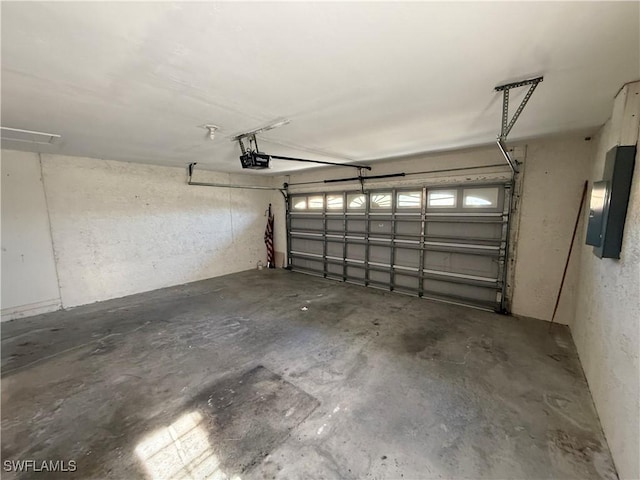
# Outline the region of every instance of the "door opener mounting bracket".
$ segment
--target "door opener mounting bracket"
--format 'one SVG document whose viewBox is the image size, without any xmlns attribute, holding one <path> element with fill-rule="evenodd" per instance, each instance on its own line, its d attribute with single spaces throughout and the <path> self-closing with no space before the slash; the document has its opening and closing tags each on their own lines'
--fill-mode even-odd
<svg viewBox="0 0 640 480">
<path fill-rule="evenodd" d="M 503 99 L 501 131 L 497 139 L 497 144 L 514 174 L 519 172 L 519 165 L 517 161 L 511 158 L 506 147 L 506 139 L 533 93 L 539 83 L 543 81 L 543 76 L 520 81 L 502 85 L 495 87 L 495 91 L 503 91 Z M 530 86 L 528 91 L 513 115 L 509 121 L 509 91 L 514 88 L 522 87 L 528 85 Z"/>
</svg>

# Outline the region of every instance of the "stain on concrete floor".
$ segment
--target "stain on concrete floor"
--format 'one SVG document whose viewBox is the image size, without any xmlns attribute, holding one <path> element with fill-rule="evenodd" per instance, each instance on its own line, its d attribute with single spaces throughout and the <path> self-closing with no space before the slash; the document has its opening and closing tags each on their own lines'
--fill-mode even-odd
<svg viewBox="0 0 640 480">
<path fill-rule="evenodd" d="M 262 366 L 258 366 L 248 371 L 222 380 L 206 390 L 195 399 L 192 409 L 201 413 L 212 451 L 220 459 L 220 470 L 230 475 L 243 474 L 263 460 L 275 447 L 286 439 L 290 431 L 306 419 L 319 403 L 316 399 Z"/>
<path fill-rule="evenodd" d="M 229 478 L 617 478 L 569 331 L 558 325 L 549 335 L 547 323 L 468 309 L 287 272 L 262 270 L 236 274 L 2 324 L 2 460 L 76 460 L 77 471 L 47 478 L 152 478 L 165 476 L 177 462 L 189 462 L 191 476 L 208 477 L 214 472 Z M 3 472 L 3 478 L 34 477 Z"/>
</svg>

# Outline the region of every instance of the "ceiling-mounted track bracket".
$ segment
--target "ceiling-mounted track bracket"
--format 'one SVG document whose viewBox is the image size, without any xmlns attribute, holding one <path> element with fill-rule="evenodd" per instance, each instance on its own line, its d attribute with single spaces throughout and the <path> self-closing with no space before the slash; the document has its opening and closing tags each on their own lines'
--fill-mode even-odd
<svg viewBox="0 0 640 480">
<path fill-rule="evenodd" d="M 495 87 L 495 91 L 503 91 L 503 100 L 501 130 L 497 143 L 504 157 L 514 173 L 519 173 L 519 166 L 517 161 L 511 159 L 505 144 L 506 139 L 533 93 L 539 83 L 543 81 L 543 76 L 506 84 Z M 530 86 L 528 91 L 513 115 L 509 121 L 509 91 L 514 88 L 522 87 L 528 85 Z"/>
<path fill-rule="evenodd" d="M 279 118 L 272 122 L 252 130 L 240 133 L 232 137 L 232 141 L 239 140 L 244 138 L 251 137 L 255 138 L 255 135 L 267 131 L 289 124 L 290 120 L 283 118 Z"/>
</svg>

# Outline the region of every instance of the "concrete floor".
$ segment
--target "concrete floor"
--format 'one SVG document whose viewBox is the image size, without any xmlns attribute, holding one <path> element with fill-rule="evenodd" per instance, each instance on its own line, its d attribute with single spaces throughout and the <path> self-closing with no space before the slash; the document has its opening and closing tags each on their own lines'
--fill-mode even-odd
<svg viewBox="0 0 640 480">
<path fill-rule="evenodd" d="M 78 469 L 59 478 L 154 478 L 158 477 L 271 478 L 617 478 L 568 328 L 556 325 L 551 335 L 545 322 L 503 316 L 283 271 L 261 271 L 241 273 L 2 324 L 2 460 L 74 460 Z"/>
</svg>

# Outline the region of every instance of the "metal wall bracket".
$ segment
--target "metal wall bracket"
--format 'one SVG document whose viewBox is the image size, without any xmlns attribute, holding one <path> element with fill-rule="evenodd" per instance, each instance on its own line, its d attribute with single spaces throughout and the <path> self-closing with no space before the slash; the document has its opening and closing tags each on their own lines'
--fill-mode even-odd
<svg viewBox="0 0 640 480">
<path fill-rule="evenodd" d="M 514 173 L 519 173 L 519 168 L 518 163 L 510 157 L 505 145 L 506 139 L 533 93 L 539 83 L 543 81 L 543 76 L 525 80 L 502 85 L 495 87 L 495 91 L 503 91 L 503 97 L 502 118 L 500 135 L 498 136 L 497 143 L 504 157 Z M 513 115 L 509 121 L 509 93 L 510 89 L 525 86 L 530 86 L 528 91 Z"/>
<path fill-rule="evenodd" d="M 255 190 L 263 190 L 280 191 L 286 199 L 286 192 L 287 194 L 286 186 L 283 188 L 269 187 L 267 186 L 251 185 L 225 184 L 221 183 L 199 182 L 193 181 L 192 178 L 197 162 L 193 162 L 188 165 L 187 170 L 187 184 L 193 186 L 205 186 L 223 188 L 248 189 Z"/>
<path fill-rule="evenodd" d="M 499 148 L 505 159 L 509 165 L 513 173 L 519 173 L 520 169 L 519 168 L 519 162 L 511 157 L 503 140 L 499 137 L 497 140 L 497 144 Z"/>
</svg>

